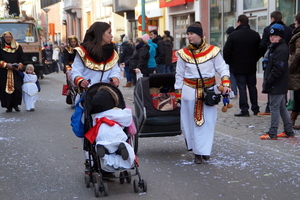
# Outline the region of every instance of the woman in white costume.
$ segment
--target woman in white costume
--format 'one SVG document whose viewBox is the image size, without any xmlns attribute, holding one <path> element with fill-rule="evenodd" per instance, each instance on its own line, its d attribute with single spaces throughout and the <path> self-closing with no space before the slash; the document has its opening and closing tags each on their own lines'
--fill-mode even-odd
<svg viewBox="0 0 300 200">
<path fill-rule="evenodd" d="M 74 83 L 79 89 L 79 93 L 96 83 L 101 82 L 109 83 L 109 82 L 115 86 L 119 86 L 120 67 L 119 69 L 118 62 L 119 56 L 115 50 L 114 45 L 111 41 L 113 37 L 111 27 L 108 23 L 104 22 L 94 22 L 86 32 L 83 42 L 81 46 L 75 48 L 76 53 L 74 61 L 72 64 L 72 69 L 71 73 L 72 79 Z M 85 151 L 86 164 L 88 157 L 88 153 Z"/>
<path fill-rule="evenodd" d="M 118 86 L 119 84 L 120 69 L 118 65 L 118 60 L 119 58 L 117 53 L 114 49 L 114 45 L 111 41 L 113 37 L 111 31 L 111 27 L 108 23 L 102 22 L 95 22 L 86 32 L 84 40 L 82 45 L 75 48 L 76 54 L 74 61 L 72 65 L 72 70 L 71 74 L 75 85 L 81 88 L 86 88 L 96 83 L 101 82 L 105 82 L 107 83 L 111 81 L 113 85 Z"/>
<path fill-rule="evenodd" d="M 27 112 L 28 111 L 34 111 L 35 109 L 35 105 L 37 98 L 37 94 L 40 89 L 38 87 L 37 81 L 37 77 L 34 72 L 34 67 L 32 64 L 28 64 L 24 73 L 23 83 L 22 88 L 23 100 L 25 104 Z"/>
<path fill-rule="evenodd" d="M 194 163 L 201 164 L 205 160 L 209 160 L 212 148 L 212 147 L 217 116 L 217 106 L 208 106 L 203 103 L 201 98 L 203 95 L 203 87 L 197 67 L 197 64 L 204 81 L 205 87 L 211 87 L 216 85 L 215 78 L 215 74 L 217 71 L 221 78 L 224 87 L 223 94 L 231 92 L 229 78 L 230 74 L 229 69 L 220 53 L 220 48 L 208 44 L 204 41 L 202 26 L 200 22 L 194 22 L 187 27 L 187 37 L 190 44 L 186 47 L 178 51 L 178 59 L 176 69 L 176 81 L 174 86 L 177 94 L 177 98 L 181 105 L 181 128 L 186 140 L 188 150 L 193 150 L 195 157 Z"/>
</svg>

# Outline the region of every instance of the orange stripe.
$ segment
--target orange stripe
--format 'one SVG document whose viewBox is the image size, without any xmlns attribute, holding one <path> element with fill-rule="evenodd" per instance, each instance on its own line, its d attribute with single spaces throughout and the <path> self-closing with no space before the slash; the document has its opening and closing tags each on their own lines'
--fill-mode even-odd
<svg viewBox="0 0 300 200">
<path fill-rule="evenodd" d="M 208 49 L 203 52 L 202 52 L 195 54 L 194 53 L 195 57 L 196 58 L 197 58 L 205 56 L 211 52 L 213 50 L 214 46 L 212 45 L 210 45 Z M 193 55 L 189 49 L 186 47 L 183 49 L 185 53 L 191 57 L 193 57 Z"/>
<path fill-rule="evenodd" d="M 192 81 L 186 78 L 184 78 L 184 81 L 188 83 L 188 84 L 195 85 L 196 85 L 197 82 L 196 81 Z M 207 85 L 215 82 L 215 80 L 213 77 L 211 80 L 205 81 L 204 82 L 205 85 Z"/>
<path fill-rule="evenodd" d="M 81 48 L 85 53 L 85 57 L 90 61 L 96 64 L 101 64 L 108 63 L 113 60 L 115 55 L 115 51 L 113 51 L 113 53 L 110 58 L 105 61 L 97 62 L 94 61 L 89 55 L 86 50 L 86 48 L 85 50 L 82 46 L 78 47 Z"/>
<path fill-rule="evenodd" d="M 80 77 L 76 77 L 74 82 L 76 86 L 80 86 L 78 85 L 80 82 L 81 81 L 85 78 Z"/>
<path fill-rule="evenodd" d="M 186 78 L 184 78 L 184 81 L 190 84 L 195 85 L 196 85 L 196 81 L 192 81 Z"/>
</svg>

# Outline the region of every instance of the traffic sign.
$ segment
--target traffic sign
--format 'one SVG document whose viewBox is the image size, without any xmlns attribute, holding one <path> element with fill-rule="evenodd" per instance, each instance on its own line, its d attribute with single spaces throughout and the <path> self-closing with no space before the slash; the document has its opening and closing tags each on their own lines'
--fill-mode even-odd
<svg viewBox="0 0 300 200">
<path fill-rule="evenodd" d="M 142 15 L 139 15 L 138 19 L 138 23 L 141 24 L 142 24 Z M 145 23 L 148 23 L 148 18 L 149 17 L 145 16 Z"/>
</svg>

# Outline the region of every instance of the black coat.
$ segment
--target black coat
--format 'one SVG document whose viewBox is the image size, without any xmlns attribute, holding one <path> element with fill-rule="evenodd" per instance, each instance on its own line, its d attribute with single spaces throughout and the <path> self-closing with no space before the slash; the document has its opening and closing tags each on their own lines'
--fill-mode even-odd
<svg viewBox="0 0 300 200">
<path fill-rule="evenodd" d="M 156 50 L 156 58 L 155 56 L 156 64 L 159 65 L 163 65 L 161 64 L 165 65 L 166 63 L 165 59 L 166 55 L 166 52 L 164 43 L 162 37 L 158 36 L 157 37 L 152 40 L 152 41 L 158 45 L 157 49 Z"/>
<path fill-rule="evenodd" d="M 270 41 L 269 36 L 270 27 L 278 21 L 273 21 L 269 26 L 265 27 L 263 33 L 262 38 L 260 44 L 260 53 L 263 58 L 264 56 L 264 55 L 267 50 L 268 46 L 270 45 Z M 284 35 L 283 37 L 286 43 L 289 44 L 289 42 L 292 36 L 292 33 L 293 29 L 291 27 L 284 25 Z"/>
<path fill-rule="evenodd" d="M 249 25 L 240 25 L 229 35 L 224 47 L 223 55 L 225 62 L 229 65 L 231 73 L 238 74 L 251 74 L 256 73 L 256 68 L 257 62 L 260 57 L 259 48 L 260 40 L 260 35 L 255 31 L 251 29 Z"/>
<path fill-rule="evenodd" d="M 164 42 L 166 55 L 165 56 L 165 62 L 166 66 L 170 66 L 172 63 L 172 56 L 173 44 L 170 39 L 165 39 L 163 40 Z"/>
<path fill-rule="evenodd" d="M 131 44 L 127 41 L 126 41 L 122 43 L 120 47 L 119 62 L 121 63 L 125 63 L 133 54 L 134 49 L 133 48 Z"/>
<path fill-rule="evenodd" d="M 262 93 L 275 94 L 286 94 L 288 90 L 289 74 L 288 60 L 289 56 L 289 49 L 287 45 L 284 40 L 284 39 L 280 40 L 277 44 L 272 44 L 268 47 L 269 49 L 268 56 L 268 60 L 266 69 L 264 69 L 264 79 L 262 89 Z"/>
<path fill-rule="evenodd" d="M 140 69 L 142 74 L 149 74 L 148 69 L 149 51 L 150 47 L 147 45 L 143 45 L 143 46 L 135 50 L 132 56 L 125 62 L 125 66 L 129 66 L 129 70 L 132 74 L 133 73 L 135 68 L 139 68 Z"/>
</svg>

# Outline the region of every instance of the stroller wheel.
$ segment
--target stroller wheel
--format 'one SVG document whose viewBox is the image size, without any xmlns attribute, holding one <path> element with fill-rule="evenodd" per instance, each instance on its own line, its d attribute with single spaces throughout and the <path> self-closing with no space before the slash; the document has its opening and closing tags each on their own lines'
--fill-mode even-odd
<svg viewBox="0 0 300 200">
<path fill-rule="evenodd" d="M 125 173 L 124 172 L 120 172 L 119 176 L 119 180 L 120 184 L 124 184 L 125 178 L 124 179 Z"/>
<path fill-rule="evenodd" d="M 136 180 L 134 180 L 133 183 L 134 192 L 137 193 L 138 193 L 139 189 L 138 185 L 138 181 Z"/>
<path fill-rule="evenodd" d="M 98 183 L 94 183 L 94 189 L 95 197 L 99 197 L 100 195 L 99 187 Z"/>
<path fill-rule="evenodd" d="M 141 180 L 141 184 L 143 191 L 143 192 L 147 192 L 147 184 L 146 180 L 141 179 L 143 180 Z"/>
<path fill-rule="evenodd" d="M 127 183 L 131 183 L 131 179 L 132 181 L 131 176 L 131 172 L 127 171 L 123 172 L 125 173 Z"/>
<path fill-rule="evenodd" d="M 85 183 L 87 188 L 90 188 L 91 177 L 87 174 L 85 174 Z"/>
</svg>

